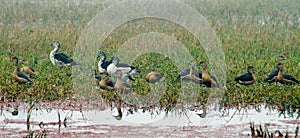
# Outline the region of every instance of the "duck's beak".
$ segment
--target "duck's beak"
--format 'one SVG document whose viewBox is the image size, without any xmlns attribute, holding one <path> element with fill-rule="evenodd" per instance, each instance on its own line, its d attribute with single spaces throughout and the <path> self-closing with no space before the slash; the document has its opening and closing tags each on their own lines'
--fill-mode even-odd
<svg viewBox="0 0 300 138">
<path fill-rule="evenodd" d="M 53 46 L 53 43 L 50 43 L 49 46 Z"/>
<path fill-rule="evenodd" d="M 201 65 L 199 63 L 194 66 L 200 67 L 199 66 Z"/>
<path fill-rule="evenodd" d="M 283 58 L 283 60 L 288 60 L 288 58 Z"/>
<path fill-rule="evenodd" d="M 24 64 L 24 62 L 22 61 L 20 61 L 19 64 Z"/>
</svg>

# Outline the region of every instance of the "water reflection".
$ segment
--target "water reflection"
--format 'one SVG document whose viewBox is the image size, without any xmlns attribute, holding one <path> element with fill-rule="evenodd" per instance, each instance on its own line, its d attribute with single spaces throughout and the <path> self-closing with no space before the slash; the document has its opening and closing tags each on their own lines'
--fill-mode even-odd
<svg viewBox="0 0 300 138">
<path fill-rule="evenodd" d="M 117 104 L 108 106 L 101 103 L 93 102 L 95 103 L 90 102 L 82 104 L 76 103 L 68 103 L 54 102 L 50 103 L 44 103 L 32 108 L 31 113 L 28 112 L 30 108 L 29 104 L 21 103 L 17 104 L 13 103 L 7 104 L 1 104 L 1 108 L 0 127 L 4 130 L 0 132 L 0 136 L 3 135 L 18 136 L 26 130 L 35 131 L 42 131 L 47 130 L 46 132 L 54 135 L 69 133 L 75 133 L 79 131 L 89 131 L 89 133 L 99 133 L 100 129 L 96 129 L 96 128 L 124 126 L 137 127 L 144 127 L 150 131 L 151 126 L 166 131 L 170 131 L 170 129 L 178 129 L 178 127 L 183 127 L 182 131 L 186 131 L 186 129 L 191 129 L 194 131 L 201 131 L 201 135 L 209 131 L 219 131 L 224 129 L 228 129 L 228 126 L 237 127 L 236 130 L 232 130 L 228 133 L 232 135 L 240 134 L 247 135 L 251 133 L 249 127 L 249 122 L 272 124 L 269 127 L 269 131 L 277 129 L 286 130 L 292 132 L 296 129 L 296 125 L 300 123 L 296 118 L 299 117 L 299 110 L 284 111 L 278 110 L 276 108 L 263 105 L 264 104 L 250 106 L 246 108 L 237 108 L 207 109 L 203 106 L 193 106 L 186 109 L 175 109 L 171 111 L 166 111 L 165 109 L 157 107 L 146 107 L 142 108 L 131 106 L 124 106 L 124 104 Z M 114 133 L 109 129 L 106 131 L 101 133 Z M 28 129 L 27 121 L 29 120 L 30 127 Z M 82 129 L 86 127 L 91 127 L 91 129 Z M 91 105 L 90 107 L 81 105 Z M 196 129 L 193 127 L 199 127 Z"/>
</svg>

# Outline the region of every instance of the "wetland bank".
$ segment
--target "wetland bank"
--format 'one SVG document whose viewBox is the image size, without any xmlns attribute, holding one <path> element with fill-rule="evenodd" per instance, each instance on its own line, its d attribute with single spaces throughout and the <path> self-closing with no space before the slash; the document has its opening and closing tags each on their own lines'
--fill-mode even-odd
<svg viewBox="0 0 300 138">
<path fill-rule="evenodd" d="M 262 1 L 258 0 L 252 1 L 221 1 L 211 0 L 193 1 L 187 0 L 185 2 L 204 16 L 215 32 L 219 39 L 224 52 L 227 69 L 226 76 L 226 89 L 220 102 L 220 109 L 235 108 L 230 113 L 234 113 L 236 108 L 244 110 L 253 105 L 262 105 L 273 111 L 271 114 L 277 114 L 279 120 L 268 124 L 275 124 L 283 131 L 294 132 L 297 122 L 299 123 L 300 85 L 280 85 L 265 83 L 264 79 L 274 68 L 277 63 L 277 57 L 281 54 L 288 58 L 284 63 L 285 71 L 300 80 L 300 38 L 300 24 L 299 5 L 296 0 L 274 2 L 270 0 Z M 1 19 L 0 24 L 0 58 L 0 65 L 1 122 L 7 125 L 1 125 L 2 130 L 0 135 L 7 135 L 9 131 L 17 129 L 17 127 L 4 127 L 13 123 L 5 110 L 20 104 L 19 116 L 26 118 L 30 103 L 38 103 L 32 108 L 41 110 L 31 112 L 38 113 L 30 117 L 35 118 L 40 111 L 46 114 L 55 112 L 55 117 L 60 111 L 62 123 L 65 118 L 70 118 L 70 113 L 66 116 L 61 108 L 66 106 L 54 106 L 52 112 L 42 109 L 44 103 L 68 103 L 75 96 L 72 87 L 72 68 L 58 68 L 52 65 L 49 59 L 49 52 L 53 49 L 47 45 L 54 41 L 58 41 L 62 44 L 61 51 L 72 56 L 77 41 L 89 21 L 100 12 L 119 1 L 101 1 L 97 2 L 92 0 L 76 1 L 38 1 L 16 0 L 10 1 L 4 0 L 0 6 Z M 182 27 L 174 23 L 153 18 L 144 18 L 131 21 L 119 27 L 111 33 L 104 42 L 100 50 L 106 52 L 109 60 L 121 45 L 129 39 L 142 33 L 149 32 L 160 32 L 174 37 L 179 41 L 184 44 L 196 61 L 206 61 L 208 65 L 208 71 L 210 71 L 209 60 L 203 48 L 196 38 Z M 155 53 L 149 53 L 135 59 L 133 65 L 139 67 L 141 74 L 134 76 L 137 80 L 132 83 L 132 87 L 138 95 L 146 95 L 151 89 L 143 77 L 150 71 L 155 70 L 165 75 L 166 90 L 157 105 L 144 109 L 146 114 L 157 113 L 170 115 L 180 111 L 178 104 L 182 95 L 177 94 L 181 89 L 181 81 L 175 78 L 181 69 L 177 68 L 173 61 L 163 55 Z M 140 129 L 154 129 L 163 133 L 168 131 L 169 136 L 179 136 L 204 135 L 215 130 L 213 126 L 206 126 L 190 125 L 187 130 L 170 126 L 166 128 L 157 126 L 151 126 L 144 128 L 124 125 L 118 126 L 118 121 L 110 114 L 109 120 L 116 123 L 95 125 L 103 129 L 104 136 L 119 136 L 117 130 L 135 130 L 137 137 Z M 117 94 L 110 91 L 95 89 L 90 93 L 92 101 L 78 101 L 74 103 L 79 109 L 69 109 L 81 116 L 80 110 L 85 110 L 84 105 L 100 113 L 104 109 L 103 113 L 109 113 L 111 109 L 115 110 L 114 100 Z M 11 78 L 14 70 L 14 66 L 10 59 L 14 56 L 28 60 L 30 66 L 36 70 L 38 74 L 30 85 L 20 85 Z M 251 65 L 257 69 L 256 75 L 257 81 L 254 85 L 237 87 L 234 78 L 245 72 L 246 68 Z M 32 130 L 35 136 L 40 131 L 45 130 L 46 135 L 57 134 L 58 123 L 57 118 L 49 122 L 54 122 L 55 129 L 47 131 L 46 127 L 33 130 L 34 123 L 27 132 L 26 125 L 22 127 L 20 135 L 25 136 Z M 210 89 L 201 87 L 197 91 L 197 97 L 192 97 L 199 106 L 205 104 L 209 98 Z M 126 112 L 137 114 L 144 108 L 137 107 L 136 112 L 131 105 L 122 105 L 123 118 L 126 118 Z M 224 132 L 240 136 L 248 136 L 241 134 L 244 130 L 240 128 L 234 129 L 227 127 Z M 284 126 L 279 119 L 284 116 L 289 119 L 290 126 Z M 243 125 L 248 133 L 250 120 L 246 121 Z M 74 130 L 74 134 L 85 128 L 84 124 Z M 256 124 L 269 122 L 252 120 Z M 98 51 L 95 51 L 95 70 L 97 65 L 96 56 Z M 90 106 L 92 102 L 96 102 L 97 108 Z M 219 115 L 223 110 L 216 109 Z M 261 110 L 256 110 L 258 114 L 262 114 Z M 205 127 L 208 132 L 201 132 Z M 89 131 L 83 134 L 92 135 Z M 38 125 L 42 120 L 35 121 Z M 9 113 L 15 113 L 13 108 Z M 238 117 L 236 113 L 231 116 Z M 112 112 L 118 114 L 118 110 Z M 177 132 L 172 135 L 170 132 Z M 62 130 L 60 134 L 65 134 Z M 126 133 L 130 136 L 126 131 L 120 133 Z M 22 106 L 23 102 L 26 106 Z"/>
</svg>

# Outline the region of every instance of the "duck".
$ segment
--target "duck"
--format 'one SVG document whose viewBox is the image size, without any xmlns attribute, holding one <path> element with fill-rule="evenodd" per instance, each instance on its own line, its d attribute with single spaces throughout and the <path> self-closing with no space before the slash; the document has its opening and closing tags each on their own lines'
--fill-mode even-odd
<svg viewBox="0 0 300 138">
<path fill-rule="evenodd" d="M 111 75 L 117 74 L 115 73 L 119 70 L 122 71 L 122 74 L 127 74 L 129 75 L 129 79 L 133 81 L 135 80 L 132 77 L 133 74 L 138 73 L 141 71 L 136 68 L 136 67 L 128 65 L 128 64 L 123 63 L 119 63 L 119 58 L 115 56 L 113 57 L 112 58 L 112 63 L 108 65 L 107 69 L 107 73 L 109 73 Z"/>
<path fill-rule="evenodd" d="M 114 86 L 116 82 L 113 81 L 107 78 L 108 74 L 106 73 L 100 73 L 101 79 L 99 83 L 100 88 L 104 90 L 114 90 Z"/>
<path fill-rule="evenodd" d="M 20 84 L 24 84 L 26 83 L 31 84 L 33 82 L 27 74 L 23 72 L 21 72 L 19 67 L 18 66 L 18 58 L 16 57 L 12 57 L 12 61 L 14 62 L 15 68 L 13 74 L 13 76 L 14 80 Z"/>
<path fill-rule="evenodd" d="M 180 78 L 185 81 L 191 81 L 197 84 L 202 84 L 202 73 L 196 71 L 195 69 L 195 65 L 196 65 L 194 61 L 187 62 L 189 63 L 187 64 L 192 65 L 191 69 L 185 69 L 181 70 L 177 76 L 177 78 Z"/>
<path fill-rule="evenodd" d="M 288 84 L 286 85 L 295 84 L 299 84 L 299 81 L 294 77 L 292 75 L 284 74 L 284 67 L 282 63 L 278 63 L 276 67 L 278 71 L 278 75 L 271 79 L 271 81 L 273 81 L 277 82 L 281 84 Z"/>
<path fill-rule="evenodd" d="M 279 70 L 273 70 L 272 72 L 268 74 L 268 75 L 265 79 L 264 81 L 269 82 L 273 82 L 271 80 L 276 76 L 278 75 Z M 282 63 L 282 61 L 287 60 L 287 58 L 281 54 L 278 56 L 278 63 Z"/>
<path fill-rule="evenodd" d="M 248 66 L 247 70 L 248 72 L 241 75 L 235 78 L 234 81 L 235 81 L 239 84 L 248 86 L 249 85 L 254 84 L 256 82 L 256 78 L 253 73 L 253 71 L 256 69 L 252 66 Z"/>
<path fill-rule="evenodd" d="M 55 41 L 53 42 L 48 46 L 52 46 L 56 47 L 50 52 L 50 59 L 53 65 L 56 65 L 60 67 L 67 66 L 73 66 L 78 64 L 71 58 L 65 54 L 63 53 L 57 53 L 60 47 L 60 43 L 57 41 Z"/>
<path fill-rule="evenodd" d="M 207 66 L 205 62 L 201 61 L 198 65 L 197 63 L 197 66 L 201 66 L 202 68 L 202 83 L 207 87 L 217 87 L 218 85 L 217 81 L 215 77 L 210 75 L 206 70 L 207 68 Z"/>
<path fill-rule="evenodd" d="M 163 78 L 163 74 L 159 73 L 159 72 L 152 71 L 146 75 L 146 81 L 149 83 L 155 83 L 162 79 Z"/>
<path fill-rule="evenodd" d="M 28 61 L 24 60 L 23 60 L 19 63 L 22 64 L 23 64 L 23 66 L 21 70 L 24 70 L 22 71 L 31 76 L 35 76 L 36 74 L 35 70 L 32 68 L 28 66 Z"/>
<path fill-rule="evenodd" d="M 121 70 L 117 70 L 116 73 L 117 79 L 114 86 L 115 90 L 116 90 L 121 93 L 124 94 L 124 93 L 127 94 L 132 91 L 132 89 L 130 85 L 129 83 L 128 85 L 128 73 L 122 74 L 122 71 Z"/>
<path fill-rule="evenodd" d="M 107 72 L 107 67 L 112 63 L 112 59 L 108 61 L 106 61 L 106 54 L 104 52 L 100 52 L 97 57 L 97 58 L 101 58 L 100 59 L 98 63 L 98 69 L 100 73 L 103 73 Z"/>
</svg>

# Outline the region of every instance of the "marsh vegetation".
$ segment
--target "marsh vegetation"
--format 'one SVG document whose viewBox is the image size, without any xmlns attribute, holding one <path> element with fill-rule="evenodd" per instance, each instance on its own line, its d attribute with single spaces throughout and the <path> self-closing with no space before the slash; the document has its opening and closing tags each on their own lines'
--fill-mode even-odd
<svg viewBox="0 0 300 138">
<path fill-rule="evenodd" d="M 219 38 L 225 57 L 227 68 L 226 89 L 220 102 L 221 107 L 246 107 L 251 104 L 264 103 L 269 106 L 274 106 L 279 109 L 289 111 L 300 115 L 300 85 L 278 85 L 274 83 L 267 83 L 263 81 L 276 64 L 278 55 L 282 54 L 289 58 L 284 63 L 286 73 L 291 74 L 300 80 L 300 22 L 299 5 L 297 0 L 281 1 L 264 0 L 246 1 L 235 0 L 231 1 L 203 0 L 199 1 L 185 0 L 184 2 L 190 5 L 205 17 Z M 3 0 L 0 7 L 0 94 L 3 101 L 20 99 L 25 102 L 36 101 L 45 101 L 49 102 L 59 100 L 69 99 L 74 96 L 72 81 L 72 68 L 58 68 L 52 65 L 49 59 L 49 52 L 53 49 L 47 45 L 54 41 L 59 41 L 62 45 L 60 50 L 72 56 L 77 41 L 86 26 L 93 17 L 106 8 L 118 1 L 95 1 L 91 0 L 77 1 L 57 1 Z M 103 51 L 110 59 L 119 47 L 129 39 L 142 33 L 153 32 L 160 32 L 174 37 L 187 47 L 196 62 L 207 61 L 209 72 L 211 68 L 204 50 L 198 40 L 189 32 L 177 24 L 164 20 L 152 18 L 144 18 L 131 21 L 121 26 L 109 35 L 99 50 L 95 52 L 95 70 L 97 65 L 96 56 L 99 51 Z M 171 110 L 181 98 L 178 93 L 182 90 L 181 80 L 176 78 L 180 70 L 169 57 L 156 53 L 148 53 L 137 58 L 133 64 L 141 70 L 141 74 L 134 76 L 137 80 L 131 83 L 136 94 L 145 95 L 151 90 L 145 78 L 148 72 L 155 71 L 164 74 L 166 86 L 165 91 L 159 101 L 158 106 Z M 11 78 L 14 70 L 14 64 L 9 60 L 15 55 L 21 60 L 27 60 L 30 67 L 34 68 L 37 74 L 33 79 L 33 83 L 20 85 Z M 255 85 L 237 87 L 234 78 L 243 73 L 248 66 L 253 66 L 258 70 L 254 73 L 257 79 Z M 115 101 L 116 92 L 95 89 L 89 93 L 96 99 L 101 97 L 109 102 Z M 201 86 L 197 91 L 196 103 L 203 104 L 207 102 L 210 90 Z"/>
</svg>

